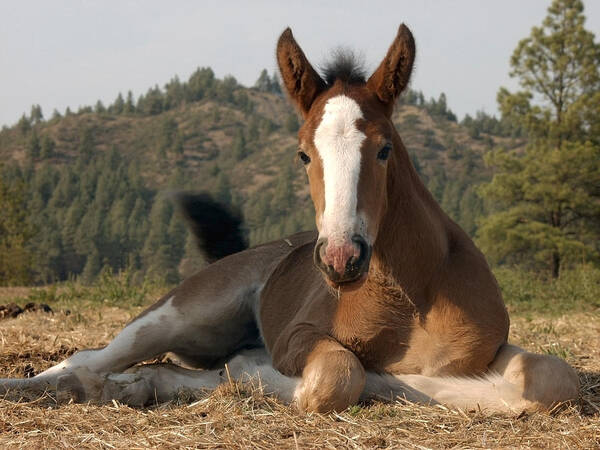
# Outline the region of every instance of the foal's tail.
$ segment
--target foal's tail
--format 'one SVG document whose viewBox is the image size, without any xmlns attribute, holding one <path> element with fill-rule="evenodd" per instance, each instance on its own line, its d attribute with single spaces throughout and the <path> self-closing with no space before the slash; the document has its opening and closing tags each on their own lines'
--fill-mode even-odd
<svg viewBox="0 0 600 450">
<path fill-rule="evenodd" d="M 186 219 L 189 227 L 196 239 L 197 245 L 208 261 L 212 262 L 234 253 L 240 252 L 248 247 L 242 226 L 243 221 L 240 213 L 229 206 L 224 205 L 214 200 L 210 195 L 203 193 L 178 192 L 174 194 L 174 198 L 181 212 Z"/>
</svg>

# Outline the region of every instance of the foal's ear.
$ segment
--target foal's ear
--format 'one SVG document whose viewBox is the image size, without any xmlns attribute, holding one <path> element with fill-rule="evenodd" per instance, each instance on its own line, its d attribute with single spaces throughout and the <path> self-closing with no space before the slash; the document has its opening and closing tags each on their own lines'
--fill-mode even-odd
<svg viewBox="0 0 600 450">
<path fill-rule="evenodd" d="M 287 28 L 281 35 L 278 41 L 277 48 L 277 59 L 282 79 L 288 94 L 295 101 L 303 116 L 306 116 L 314 100 L 326 87 L 325 83 L 308 61 L 302 50 L 294 39 L 290 28 Z"/>
<path fill-rule="evenodd" d="M 415 43 L 411 31 L 402 23 L 395 38 L 388 51 L 386 56 L 377 69 L 368 80 L 367 85 L 391 111 L 395 101 L 408 84 L 412 70 L 415 54 Z"/>
</svg>

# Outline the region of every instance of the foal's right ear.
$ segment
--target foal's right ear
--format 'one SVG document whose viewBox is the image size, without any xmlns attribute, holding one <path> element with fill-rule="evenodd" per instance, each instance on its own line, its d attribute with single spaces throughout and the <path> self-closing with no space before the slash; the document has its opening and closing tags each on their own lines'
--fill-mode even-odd
<svg viewBox="0 0 600 450">
<path fill-rule="evenodd" d="M 326 84 L 323 80 L 313 68 L 294 38 L 291 30 L 288 26 L 281 35 L 278 41 L 276 53 L 281 76 L 287 92 L 291 98 L 295 101 L 303 116 L 306 117 L 311 106 L 317 96 L 326 89 Z"/>
</svg>

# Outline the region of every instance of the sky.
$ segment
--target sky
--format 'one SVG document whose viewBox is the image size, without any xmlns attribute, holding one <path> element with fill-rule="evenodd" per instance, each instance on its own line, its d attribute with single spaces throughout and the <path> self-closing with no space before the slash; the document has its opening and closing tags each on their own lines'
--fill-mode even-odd
<svg viewBox="0 0 600 450">
<path fill-rule="evenodd" d="M 2 0 L 0 7 L 0 126 L 14 124 L 24 111 L 28 113 L 32 104 L 40 104 L 47 118 L 55 108 L 62 113 L 68 105 L 74 111 L 81 105 L 94 105 L 98 99 L 109 105 L 120 92 L 132 90 L 136 97 L 155 84 L 162 86 L 175 75 L 185 81 L 197 67 L 210 66 L 218 77 L 231 74 L 242 84 L 252 86 L 263 67 L 273 72 L 276 67 L 274 49 L 279 34 L 289 25 L 309 60 L 316 66 L 326 61 L 331 50 L 340 46 L 350 47 L 363 56 L 369 69 L 374 69 L 385 54 L 401 22 L 406 23 L 414 34 L 417 46 L 416 65 L 411 85 L 429 97 L 445 92 L 451 109 L 460 117 L 482 110 L 492 114 L 497 113 L 496 94 L 500 85 L 515 89 L 517 83 L 509 77 L 509 58 L 520 39 L 528 36 L 532 27 L 541 24 L 551 0 L 456 0 L 286 1 L 190 0 L 162 1 Z M 585 0 L 586 27 L 597 35 L 600 30 L 600 1 Z"/>
</svg>

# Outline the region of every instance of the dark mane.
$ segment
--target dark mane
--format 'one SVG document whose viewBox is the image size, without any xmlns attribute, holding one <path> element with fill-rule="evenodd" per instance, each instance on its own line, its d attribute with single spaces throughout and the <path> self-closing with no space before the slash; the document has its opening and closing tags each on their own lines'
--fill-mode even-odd
<svg viewBox="0 0 600 450">
<path fill-rule="evenodd" d="M 321 70 L 324 79 L 328 86 L 332 86 L 338 79 L 347 84 L 358 84 L 365 83 L 366 71 L 363 62 L 351 49 L 339 48 L 333 52 L 333 58 L 322 66 Z"/>
</svg>

